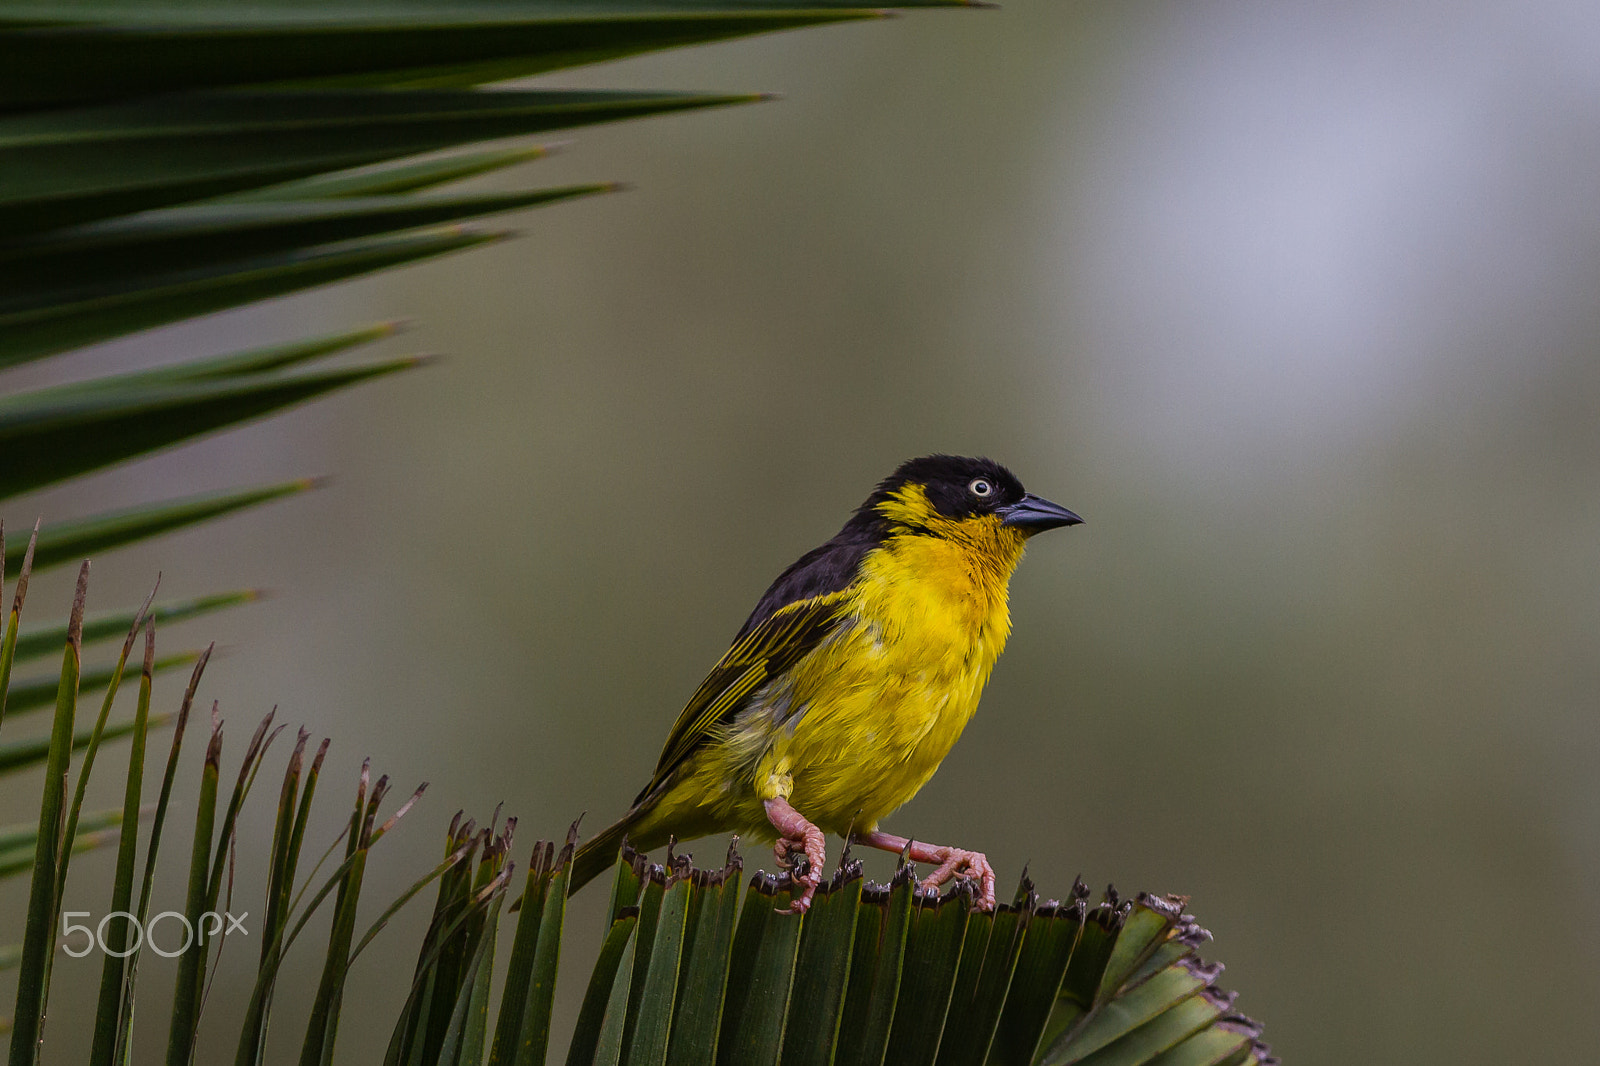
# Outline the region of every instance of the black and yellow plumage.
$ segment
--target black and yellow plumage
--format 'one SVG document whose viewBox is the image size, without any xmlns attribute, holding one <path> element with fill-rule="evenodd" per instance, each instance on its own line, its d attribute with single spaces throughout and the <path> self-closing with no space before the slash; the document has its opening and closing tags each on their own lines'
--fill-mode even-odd
<svg viewBox="0 0 1600 1066">
<path fill-rule="evenodd" d="M 654 773 L 625 816 L 579 850 L 572 878 L 574 890 L 610 866 L 624 837 L 643 850 L 719 832 L 778 841 L 780 859 L 792 852 L 806 857 L 796 876 L 809 885 L 821 874 L 824 830 L 898 852 L 910 842 L 878 831 L 878 821 L 910 799 L 932 775 L 968 722 L 1010 631 L 1007 585 L 1029 535 L 1080 521 L 1072 512 L 1026 493 L 1013 474 L 990 460 L 937 455 L 910 460 L 882 481 L 834 538 L 803 556 L 779 576 L 674 723 Z M 963 873 L 980 879 L 986 904 L 993 903 L 993 874 L 980 853 L 917 844 L 912 858 L 938 865 L 930 883 Z"/>
</svg>

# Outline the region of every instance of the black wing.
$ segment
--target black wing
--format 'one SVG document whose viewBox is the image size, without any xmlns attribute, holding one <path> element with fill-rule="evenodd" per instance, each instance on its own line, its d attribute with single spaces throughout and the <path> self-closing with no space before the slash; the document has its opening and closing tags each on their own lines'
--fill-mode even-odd
<svg viewBox="0 0 1600 1066">
<path fill-rule="evenodd" d="M 782 675 L 816 646 L 839 624 L 839 610 L 867 552 L 875 545 L 876 539 L 854 535 L 849 527 L 837 537 L 802 557 L 773 582 L 729 648 L 681 712 L 669 736 L 652 779 L 635 802 L 641 801 L 665 782 L 670 775 L 722 725 L 732 721 L 767 680 Z"/>
</svg>

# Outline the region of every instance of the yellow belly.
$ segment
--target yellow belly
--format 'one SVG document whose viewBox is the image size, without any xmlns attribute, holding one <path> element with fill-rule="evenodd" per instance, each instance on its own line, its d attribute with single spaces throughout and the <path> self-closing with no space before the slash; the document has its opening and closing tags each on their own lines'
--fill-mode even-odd
<svg viewBox="0 0 1600 1066">
<path fill-rule="evenodd" d="M 809 666 L 827 679 L 827 694 L 814 699 L 792 730 L 778 729 L 752 777 L 760 798 L 782 794 L 809 819 L 830 832 L 844 834 L 851 826 L 868 831 L 915 795 L 939 767 L 975 711 L 994 659 L 990 656 L 928 655 L 887 652 L 876 640 L 872 626 L 864 626 Z"/>
<path fill-rule="evenodd" d="M 1010 630 L 1005 587 L 1021 551 L 1021 539 L 995 563 L 991 545 L 981 554 L 964 544 L 926 536 L 898 537 L 870 555 L 844 608 L 845 624 L 783 677 L 769 684 L 729 728 L 685 763 L 676 781 L 636 826 L 635 839 L 644 847 L 657 846 L 670 833 L 682 839 L 728 830 L 766 840 L 774 836 L 761 804 L 768 798 L 785 797 L 802 815 L 831 833 L 870 829 L 918 792 L 944 759 L 970 719 Z"/>
</svg>

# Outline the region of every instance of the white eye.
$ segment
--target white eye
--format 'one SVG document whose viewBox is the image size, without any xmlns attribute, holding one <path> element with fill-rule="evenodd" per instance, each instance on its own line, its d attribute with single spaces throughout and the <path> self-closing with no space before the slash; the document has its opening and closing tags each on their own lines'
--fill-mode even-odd
<svg viewBox="0 0 1600 1066">
<path fill-rule="evenodd" d="M 974 496 L 981 497 L 987 497 L 991 495 L 993 491 L 993 487 L 990 481 L 984 478 L 977 478 L 969 483 L 969 490 Z"/>
</svg>

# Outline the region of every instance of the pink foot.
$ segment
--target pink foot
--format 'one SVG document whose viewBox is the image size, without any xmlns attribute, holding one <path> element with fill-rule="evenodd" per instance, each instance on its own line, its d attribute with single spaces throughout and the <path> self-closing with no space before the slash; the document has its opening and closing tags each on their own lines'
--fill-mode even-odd
<svg viewBox="0 0 1600 1066">
<path fill-rule="evenodd" d="M 826 862 L 825 839 L 821 830 L 807 820 L 785 800 L 780 798 L 765 801 L 766 814 L 780 835 L 774 850 L 779 867 L 791 870 L 793 882 L 801 887 L 801 892 L 793 898 L 790 906 L 782 913 L 803 913 L 808 910 Z M 794 860 L 797 855 L 804 858 L 803 868 Z"/>
<path fill-rule="evenodd" d="M 979 887 L 977 906 L 984 911 L 992 911 L 996 904 L 995 873 L 983 853 L 946 846 L 931 845 L 880 832 L 854 834 L 852 840 L 867 846 L 895 853 L 906 853 L 911 861 L 936 864 L 936 869 L 920 883 L 923 888 L 934 890 L 954 878 L 977 880 Z"/>
</svg>

